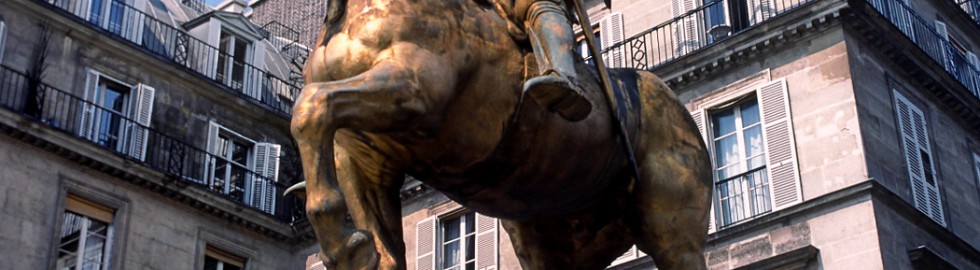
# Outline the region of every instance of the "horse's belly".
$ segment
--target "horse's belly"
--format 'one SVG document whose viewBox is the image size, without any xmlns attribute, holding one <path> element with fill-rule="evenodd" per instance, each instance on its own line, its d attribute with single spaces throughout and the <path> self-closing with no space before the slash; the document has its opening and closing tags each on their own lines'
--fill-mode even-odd
<svg viewBox="0 0 980 270">
<path fill-rule="evenodd" d="M 545 166 L 522 166 L 516 169 L 503 166 L 487 169 L 483 172 L 464 178 L 457 178 L 447 181 L 434 181 L 438 183 L 448 183 L 453 182 L 457 184 L 444 186 L 429 184 L 438 189 L 455 201 L 482 214 L 502 218 L 523 220 L 562 215 L 581 210 L 593 204 L 610 189 L 611 185 L 626 184 L 627 178 L 619 177 L 625 167 L 619 157 L 608 156 L 603 158 L 591 159 L 577 163 L 568 159 L 551 159 L 553 163 L 549 170 L 549 162 L 543 162 Z"/>
</svg>

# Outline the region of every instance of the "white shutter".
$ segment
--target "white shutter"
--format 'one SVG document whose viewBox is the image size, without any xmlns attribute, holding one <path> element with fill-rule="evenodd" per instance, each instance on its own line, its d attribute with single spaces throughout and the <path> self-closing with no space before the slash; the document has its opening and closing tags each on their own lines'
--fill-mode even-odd
<svg viewBox="0 0 980 270">
<path fill-rule="evenodd" d="M 980 98 L 980 61 L 976 55 L 972 52 L 967 52 L 967 60 L 972 66 L 968 73 L 972 83 L 970 87 L 971 92 L 976 96 Z M 2 48 L 0 48 L 0 53 L 2 53 Z M 1 41 L 0 45 L 2 45 Z"/>
<path fill-rule="evenodd" d="M 775 15 L 775 8 L 772 0 L 751 0 L 752 13 L 751 16 L 751 24 L 757 24 Z"/>
<path fill-rule="evenodd" d="M 247 79 L 245 90 L 248 95 L 258 100 L 264 100 L 266 93 L 263 93 L 262 88 L 263 70 L 265 67 L 266 43 L 260 40 L 252 43 L 250 47 L 251 60 L 250 63 L 251 67 L 246 67 L 246 81 Z M 270 94 L 267 96 L 271 97 L 274 96 Z"/>
<path fill-rule="evenodd" d="M 923 112 L 897 91 L 894 91 L 896 108 L 906 162 L 912 189 L 913 203 L 915 207 L 941 225 L 945 227 L 944 215 L 938 187 L 938 179 L 935 174 L 933 163 L 934 157 L 932 156 L 925 119 Z M 933 183 L 927 182 L 927 177 L 932 179 Z"/>
<path fill-rule="evenodd" d="M 98 83 L 100 79 L 100 73 L 94 70 L 89 69 L 87 72 L 86 82 L 84 86 L 84 93 L 83 97 L 84 101 L 81 107 L 82 111 L 80 118 L 79 132 L 79 136 L 92 141 L 96 141 L 98 128 L 97 127 L 98 121 L 96 121 L 98 112 L 95 105 L 97 101 L 98 92 Z"/>
<path fill-rule="evenodd" d="M 979 155 L 976 153 L 974 153 L 973 157 L 974 161 L 974 165 L 975 175 L 978 187 L 979 185 L 980 187 L 980 155 Z"/>
<path fill-rule="evenodd" d="M 131 113 L 130 118 L 136 121 L 130 130 L 130 144 L 129 155 L 132 157 L 142 161 L 145 160 L 146 149 L 149 131 L 147 129 L 151 123 L 152 111 L 154 103 L 154 98 L 155 88 L 143 84 L 139 84 L 132 90 L 135 94 L 131 104 L 133 109 Z"/>
<path fill-rule="evenodd" d="M 708 138 L 708 134 L 706 130 L 706 123 L 705 119 L 704 110 L 699 109 L 690 112 L 691 115 L 706 146 L 706 150 L 708 150 L 710 155 L 710 148 L 711 144 Z M 714 190 L 715 185 L 714 183 L 714 179 L 712 179 L 712 190 L 710 195 L 711 199 L 709 214 L 708 229 L 708 233 L 714 233 L 716 230 L 714 208 L 715 203 L 714 196 L 716 192 Z M 713 160 L 713 159 L 709 154 L 709 159 L 713 165 Z M 712 164 L 712 169 L 714 168 Z"/>
<path fill-rule="evenodd" d="M 134 9 L 127 9 L 124 25 L 129 28 L 125 31 L 127 39 L 141 46 L 143 41 L 144 22 L 145 20 L 146 0 L 135 0 L 133 4 Z"/>
<path fill-rule="evenodd" d="M 198 70 L 212 79 L 216 79 L 218 58 L 220 54 L 218 50 L 219 46 L 222 23 L 220 20 L 212 18 L 207 24 L 207 35 L 206 40 L 209 46 L 193 46 L 198 50 L 206 50 L 203 52 L 198 52 L 193 55 L 200 57 Z M 210 61 L 206 60 L 210 57 Z"/>
<path fill-rule="evenodd" d="M 623 26 L 623 15 L 619 12 L 610 14 L 600 21 L 600 36 L 602 48 L 599 50 L 604 50 L 624 40 L 625 39 Z M 620 46 L 603 55 L 603 60 L 607 67 L 610 68 L 625 67 L 624 49 Z"/>
<path fill-rule="evenodd" d="M 761 86 L 758 90 L 760 101 L 763 126 L 763 135 L 766 148 L 767 164 L 767 171 L 770 182 L 771 196 L 773 212 L 798 203 L 802 200 L 799 174 L 791 114 L 788 95 L 788 90 L 784 78 Z"/>
<path fill-rule="evenodd" d="M 498 269 L 498 232 L 498 220 L 494 218 L 475 213 L 476 223 L 476 244 L 475 248 L 476 270 L 494 270 Z"/>
<path fill-rule="evenodd" d="M 953 61 L 953 56 L 948 45 L 949 39 L 948 30 L 944 22 L 939 21 L 935 21 L 935 29 L 937 33 L 940 37 L 942 42 L 939 42 L 939 45 L 943 64 L 946 70 L 952 74 L 956 74 L 956 70 L 955 64 Z"/>
<path fill-rule="evenodd" d="M 78 0 L 72 12 L 76 15 L 84 19 L 84 20 L 88 20 L 91 8 L 91 0 Z"/>
<path fill-rule="evenodd" d="M 257 143 L 254 148 L 254 163 L 253 170 L 264 178 L 253 178 L 249 187 L 251 189 L 248 193 L 247 201 L 253 206 L 270 214 L 274 212 L 275 206 L 274 196 L 276 193 L 274 183 L 277 179 L 279 164 L 279 154 L 281 149 L 280 145 L 269 143 Z"/>
<path fill-rule="evenodd" d="M 674 58 L 683 55 L 700 48 L 701 33 L 704 33 L 703 26 L 703 16 L 697 15 L 691 15 L 679 20 L 674 29 L 675 48 L 674 49 L 675 53 Z M 698 7 L 696 0 L 672 0 L 672 14 L 675 19 Z"/>
<path fill-rule="evenodd" d="M 4 21 L 0 21 L 0 63 L 4 62 L 3 61 L 3 57 L 5 44 L 6 36 L 6 28 L 5 23 Z"/>
<path fill-rule="evenodd" d="M 436 217 L 429 217 L 416 224 L 416 270 L 436 270 L 436 224 L 437 220 Z"/>
<path fill-rule="evenodd" d="M 216 162 L 215 155 L 218 154 L 218 145 L 220 142 L 219 138 L 220 126 L 213 121 L 209 121 L 208 126 L 208 131 L 206 141 L 206 150 L 208 154 L 205 159 L 205 166 L 204 175 L 202 178 L 202 183 L 211 185 L 214 177 Z"/>
<path fill-rule="evenodd" d="M 615 259 L 609 266 L 613 266 L 625 263 L 633 260 L 637 258 L 638 258 L 638 249 L 636 245 L 633 245 L 623 254 Z"/>
</svg>

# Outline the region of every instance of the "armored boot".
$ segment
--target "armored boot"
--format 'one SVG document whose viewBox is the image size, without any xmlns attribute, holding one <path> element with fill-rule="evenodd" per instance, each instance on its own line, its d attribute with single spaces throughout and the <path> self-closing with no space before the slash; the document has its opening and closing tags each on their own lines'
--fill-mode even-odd
<svg viewBox="0 0 980 270">
<path fill-rule="evenodd" d="M 524 93 L 528 95 L 538 104 L 558 114 L 567 120 L 574 122 L 586 118 L 590 113 L 593 106 L 576 83 L 576 75 L 573 57 L 571 53 L 574 43 L 570 24 L 564 10 L 557 3 L 549 1 L 538 1 L 529 7 L 525 23 L 538 66 L 538 75 L 526 81 L 523 88 Z"/>
</svg>

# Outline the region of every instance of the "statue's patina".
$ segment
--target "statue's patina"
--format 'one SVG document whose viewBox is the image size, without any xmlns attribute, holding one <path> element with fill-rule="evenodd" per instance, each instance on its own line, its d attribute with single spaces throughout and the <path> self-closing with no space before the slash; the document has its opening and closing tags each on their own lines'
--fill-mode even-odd
<svg viewBox="0 0 980 270">
<path fill-rule="evenodd" d="M 502 220 L 524 269 L 601 269 L 634 244 L 654 258 L 659 269 L 705 269 L 702 248 L 705 242 L 711 181 L 710 161 L 694 122 L 666 85 L 651 72 L 617 69 L 610 72 L 622 108 L 618 109 L 637 157 L 640 180 L 634 178 L 594 73 L 581 62 L 563 78 L 575 77 L 589 108 L 580 119 L 563 114 L 559 107 L 546 108 L 537 102 L 522 102 L 525 81 L 542 74 L 530 53 L 543 45 L 520 39 L 521 22 L 502 15 L 515 12 L 498 3 L 473 0 L 329 0 L 328 16 L 305 69 L 306 84 L 295 105 L 292 124 L 306 174 L 307 213 L 321 249 L 320 257 L 329 269 L 401 269 L 405 267 L 405 245 L 402 238 L 399 192 L 405 174 L 410 174 L 468 208 Z M 345 221 L 346 212 L 352 215 L 353 225 Z"/>
</svg>

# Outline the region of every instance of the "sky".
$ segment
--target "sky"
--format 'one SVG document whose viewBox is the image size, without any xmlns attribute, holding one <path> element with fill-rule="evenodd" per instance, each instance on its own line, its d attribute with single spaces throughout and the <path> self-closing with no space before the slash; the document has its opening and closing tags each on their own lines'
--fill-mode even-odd
<svg viewBox="0 0 980 270">
<path fill-rule="evenodd" d="M 225 0 L 205 0 L 206 4 L 211 7 L 213 7 L 218 4 L 224 1 Z"/>
</svg>

